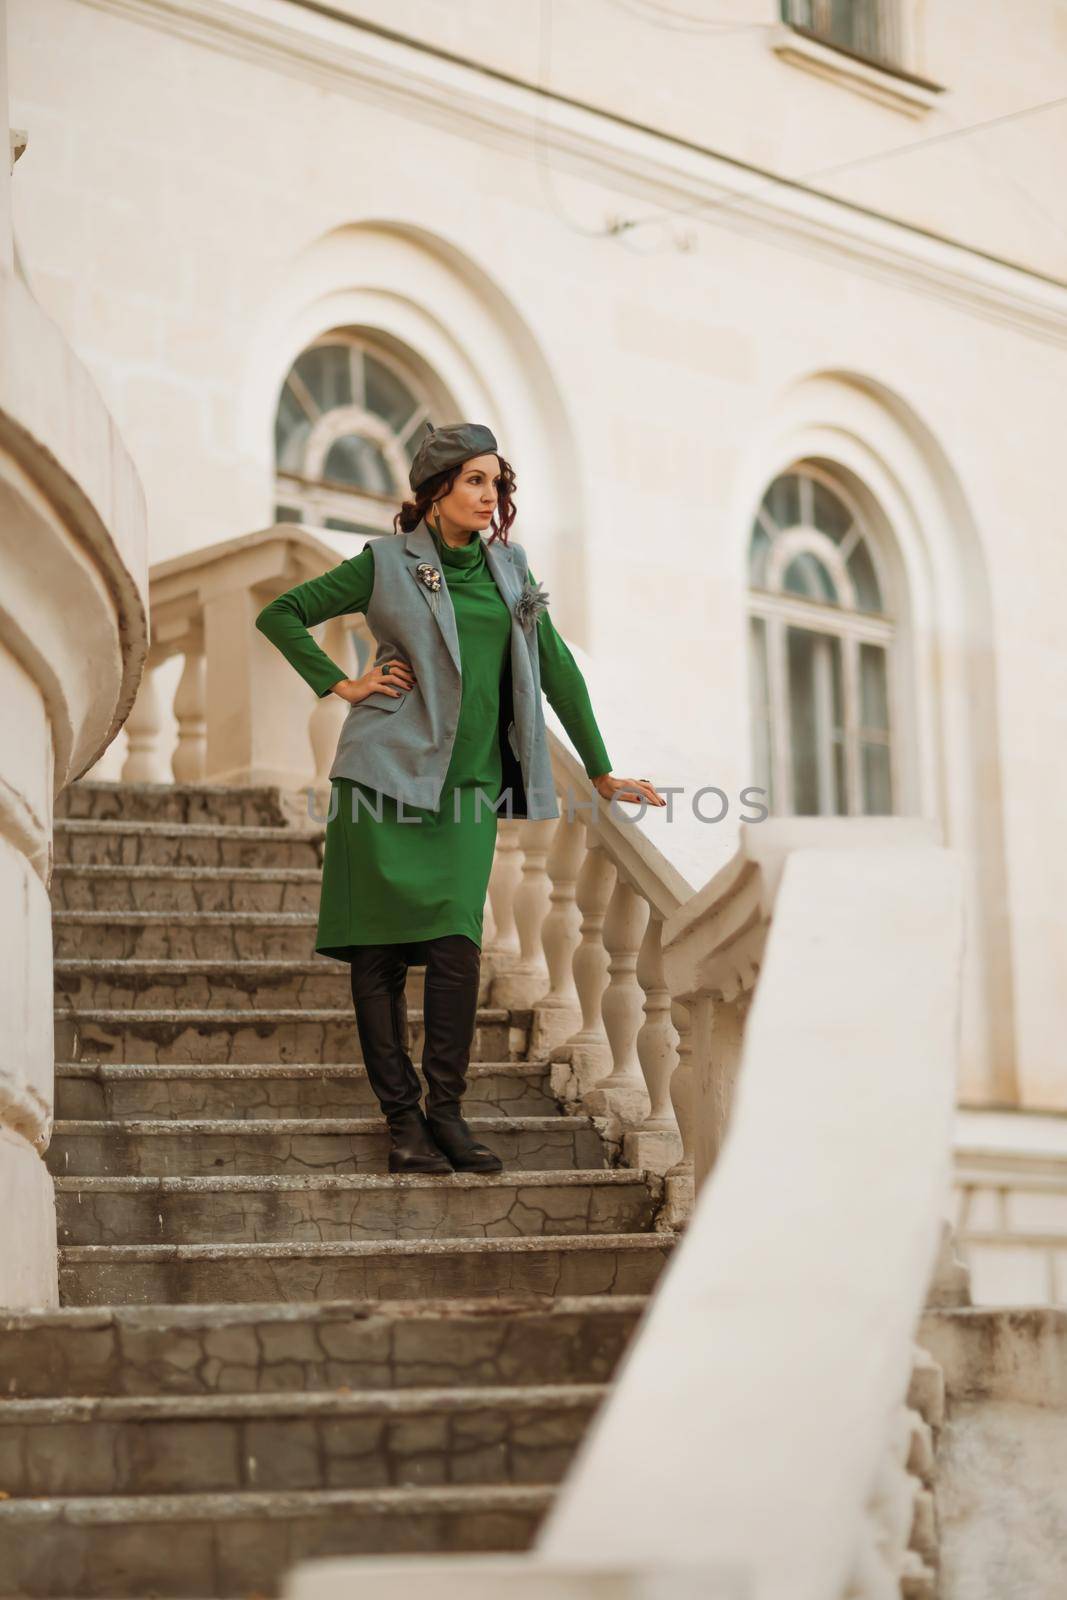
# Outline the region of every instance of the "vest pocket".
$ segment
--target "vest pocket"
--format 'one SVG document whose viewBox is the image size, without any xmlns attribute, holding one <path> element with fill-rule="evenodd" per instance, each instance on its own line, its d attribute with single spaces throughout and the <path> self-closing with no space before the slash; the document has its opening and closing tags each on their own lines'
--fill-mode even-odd
<svg viewBox="0 0 1067 1600">
<path fill-rule="evenodd" d="M 381 691 L 374 691 L 361 701 L 353 703 L 350 709 L 355 712 L 367 707 L 380 709 L 395 712 L 404 704 L 410 691 L 406 690 L 397 696 L 390 696 Z"/>
</svg>

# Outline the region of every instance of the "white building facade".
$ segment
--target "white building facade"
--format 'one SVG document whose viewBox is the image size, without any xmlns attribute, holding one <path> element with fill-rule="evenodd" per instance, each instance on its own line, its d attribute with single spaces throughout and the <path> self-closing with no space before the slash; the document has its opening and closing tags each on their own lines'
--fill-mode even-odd
<svg viewBox="0 0 1067 1600">
<path fill-rule="evenodd" d="M 634 676 L 731 810 L 708 830 L 709 873 L 732 847 L 742 789 L 767 788 L 772 815 L 915 815 L 933 818 L 965 863 L 968 900 L 961 1071 L 962 1235 L 991 1295 L 1067 1299 L 1067 859 L 1058 841 L 1067 792 L 1067 653 L 1058 601 L 1067 584 L 1060 457 L 1067 369 L 1067 105 L 1067 18 L 1054 0 L 978 8 L 959 0 L 856 4 L 846 27 L 831 7 L 760 0 L 460 0 L 334 0 L 9 0 L 11 119 L 29 135 L 11 190 L 15 240 L 30 288 L 94 377 L 145 485 L 154 564 L 283 520 L 319 529 L 342 558 L 391 525 L 422 424 L 465 418 L 490 424 L 518 475 L 516 532 L 551 595 L 557 626 L 599 662 Z M 646 774 L 638 725 L 608 742 L 617 772 Z M 1031 1157 L 1047 1179 L 1019 1205 L 1015 1171 Z M 125 735 L 98 770 L 120 775 Z"/>
</svg>

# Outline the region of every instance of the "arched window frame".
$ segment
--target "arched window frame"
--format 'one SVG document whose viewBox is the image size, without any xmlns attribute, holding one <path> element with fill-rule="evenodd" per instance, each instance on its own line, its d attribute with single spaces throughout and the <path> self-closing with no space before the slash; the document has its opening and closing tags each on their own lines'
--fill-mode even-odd
<svg viewBox="0 0 1067 1600">
<path fill-rule="evenodd" d="M 769 778 L 771 812 L 778 815 L 795 815 L 794 752 L 787 655 L 787 631 L 791 626 L 838 640 L 841 653 L 841 690 L 844 815 L 866 815 L 862 757 L 864 743 L 887 745 L 892 813 L 901 790 L 899 730 L 901 726 L 893 655 L 898 629 L 891 609 L 875 612 L 859 610 L 856 588 L 846 562 L 861 540 L 866 545 L 884 608 L 890 591 L 887 564 L 882 560 L 875 522 L 845 483 L 826 469 L 798 461 L 775 477 L 798 479 L 799 521 L 782 528 L 770 521 L 764 505 L 773 484 L 769 484 L 749 530 L 749 560 L 758 528 L 771 540 L 762 585 L 749 584 L 749 631 L 757 618 L 765 629 L 766 704 L 750 707 L 754 731 L 764 722 L 769 772 L 759 772 L 758 782 Z M 865 644 L 884 651 L 884 681 L 887 706 L 886 731 L 866 726 L 861 722 L 860 651 Z M 835 585 L 841 604 L 811 599 L 783 590 L 782 583 L 791 561 L 806 551 L 823 563 Z M 821 483 L 849 513 L 850 525 L 839 543 L 815 525 L 814 486 Z M 834 785 L 830 749 L 816 750 L 820 800 L 824 800 Z"/>
<path fill-rule="evenodd" d="M 308 526 L 371 534 L 391 532 L 398 501 L 411 495 L 407 471 L 430 415 L 441 406 L 441 394 L 433 392 L 420 374 L 383 345 L 355 331 L 335 330 L 315 340 L 294 361 L 284 382 L 274 414 L 277 418 L 286 388 L 301 407 L 311 427 L 303 447 L 302 471 L 282 470 L 275 455 L 275 515 L 279 521 L 298 521 Z M 353 434 L 377 447 L 394 482 L 388 492 L 352 487 L 323 476 L 329 451 L 338 440 Z M 352 400 L 323 411 L 300 378 L 299 363 L 310 351 L 329 347 L 347 347 L 350 353 Z M 363 361 L 367 354 L 389 371 L 412 394 L 413 410 L 398 429 L 366 406 Z"/>
</svg>

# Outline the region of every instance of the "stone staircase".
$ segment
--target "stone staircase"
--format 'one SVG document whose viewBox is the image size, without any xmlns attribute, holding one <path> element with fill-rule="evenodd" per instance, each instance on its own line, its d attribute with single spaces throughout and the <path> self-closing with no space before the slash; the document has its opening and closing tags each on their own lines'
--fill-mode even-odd
<svg viewBox="0 0 1067 1600">
<path fill-rule="evenodd" d="M 393 1177 L 385 1173 L 386 1134 L 362 1069 L 345 964 L 312 955 L 322 835 L 292 820 L 276 790 L 79 783 L 63 794 L 55 831 L 56 1124 L 48 1162 L 56 1178 L 62 1310 L 0 1317 L 0 1594 L 24 1596 L 269 1596 L 291 1562 L 314 1554 L 517 1550 L 529 1545 L 626 1345 L 670 1250 L 671 1235 L 656 1231 L 659 1181 L 618 1165 L 592 1119 L 565 1115 L 549 1091 L 546 1064 L 526 1059 L 531 1012 L 480 1007 L 465 1109 L 474 1129 L 507 1163 L 503 1174 Z M 421 968 L 408 987 L 413 1059 L 421 1053 Z"/>
</svg>

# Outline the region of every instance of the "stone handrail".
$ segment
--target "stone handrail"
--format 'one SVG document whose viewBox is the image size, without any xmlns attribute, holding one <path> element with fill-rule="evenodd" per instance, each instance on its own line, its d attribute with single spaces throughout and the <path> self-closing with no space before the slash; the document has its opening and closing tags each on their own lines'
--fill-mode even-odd
<svg viewBox="0 0 1067 1600">
<path fill-rule="evenodd" d="M 695 1138 L 696 1206 L 616 1389 L 597 1418 L 538 1547 L 554 1559 L 589 1564 L 599 1548 L 646 1566 L 656 1549 L 736 1567 L 751 1576 L 756 1596 L 808 1600 L 885 1594 L 907 1550 L 889 1551 L 878 1577 L 885 1484 L 901 1483 L 890 1469 L 912 1371 L 914 1333 L 931 1285 L 949 1201 L 963 931 L 960 865 L 922 820 L 794 819 L 745 829 L 738 857 L 665 924 L 664 963 L 672 994 L 690 1015 L 689 1106 Z M 642 1523 L 640 1508 L 654 1503 L 657 1517 Z M 774 1538 L 765 1536 L 769 1506 L 774 1506 Z"/>
<path fill-rule="evenodd" d="M 605 1594 L 744 1596 L 752 1600 L 886 1600 L 934 1592 L 928 1486 L 929 1430 L 919 1397 L 931 1374 L 913 1341 L 926 1300 L 961 1293 L 944 1248 L 959 1035 L 963 918 L 960 864 L 921 819 L 777 820 L 744 830 L 737 856 L 663 922 L 661 961 L 685 1048 L 674 1077 L 682 1077 L 697 1202 L 608 1398 L 595 1419 L 531 1553 L 523 1558 L 336 1561 L 303 1565 L 288 1579 L 287 1600 L 325 1600 L 357 1590 L 379 1599 L 530 1593 L 551 1600 Z"/>
<path fill-rule="evenodd" d="M 346 708 L 336 696 L 317 700 L 279 652 L 254 626 L 255 615 L 272 597 L 336 564 L 340 556 L 327 540 L 293 525 L 279 524 L 153 565 L 150 575 L 151 647 L 140 694 L 126 725 L 127 753 L 119 775 L 126 782 L 170 782 L 272 785 L 294 795 L 311 785 L 322 791 Z M 362 614 L 337 618 L 313 630 L 336 660 L 354 665 L 369 648 L 370 635 Z M 159 669 L 175 655 L 184 659 L 172 706 L 177 738 L 169 761 L 161 747 L 166 721 L 159 689 Z"/>
</svg>

